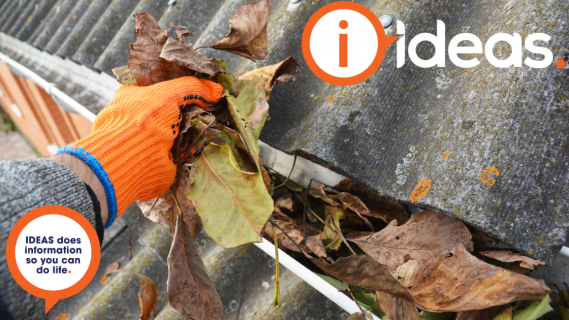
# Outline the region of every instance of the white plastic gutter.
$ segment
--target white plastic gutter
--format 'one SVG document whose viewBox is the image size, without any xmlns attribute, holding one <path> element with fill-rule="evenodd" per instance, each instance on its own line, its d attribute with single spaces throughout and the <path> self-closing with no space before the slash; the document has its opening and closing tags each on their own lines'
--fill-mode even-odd
<svg viewBox="0 0 569 320">
<path fill-rule="evenodd" d="M 360 312 L 355 302 L 281 250 L 279 248 L 279 263 L 285 267 L 343 309 L 350 314 Z M 55 87 L 55 84 L 48 82 L 27 68 L 0 52 L 0 60 L 5 63 L 20 76 L 30 79 L 51 95 L 62 108 L 81 115 L 91 122 L 94 122 L 96 115 Z M 295 169 L 290 179 L 307 188 L 311 179 L 330 185 L 335 185 L 345 177 L 299 156 L 296 161 Z M 259 145 L 261 149 L 261 156 L 265 164 L 284 175 L 288 174 L 292 168 L 294 157 L 274 148 L 259 140 Z M 262 243 L 253 243 L 263 251 L 275 259 L 274 245 L 264 238 Z M 559 254 L 569 258 L 569 248 L 563 246 Z M 372 315 L 375 320 L 380 320 L 377 316 Z"/>
<path fill-rule="evenodd" d="M 48 82 L 27 68 L 0 52 L 0 60 L 8 65 L 13 72 L 21 76 L 31 80 L 51 95 L 58 104 L 64 109 L 73 113 L 77 113 L 81 115 L 91 122 L 94 122 L 96 115 L 95 115 L 83 106 L 54 86 L 56 85 Z"/>
<path fill-rule="evenodd" d="M 350 314 L 361 312 L 355 302 L 339 291 L 334 287 L 308 269 L 284 252 L 279 249 L 279 263 L 299 277 L 336 304 Z M 81 115 L 91 122 L 94 122 L 96 115 L 54 86 L 56 85 L 48 82 L 32 71 L 1 53 L 0 54 L 0 60 L 8 65 L 14 72 L 20 76 L 31 80 L 51 95 L 54 99 L 62 108 Z M 303 158 L 298 157 L 295 167 L 295 172 L 290 178 L 307 187 L 310 179 L 319 177 L 320 181 L 330 185 L 334 185 L 341 181 L 344 177 L 325 168 L 311 162 Z M 263 142 L 259 141 L 261 152 L 266 164 L 270 165 L 276 170 L 283 173 L 289 172 L 292 167 L 293 157 L 271 147 Z M 275 246 L 264 238 L 262 243 L 254 243 L 255 245 L 274 259 L 275 257 Z M 374 320 L 381 320 L 373 314 Z M 284 170 L 288 167 L 288 171 Z"/>
</svg>

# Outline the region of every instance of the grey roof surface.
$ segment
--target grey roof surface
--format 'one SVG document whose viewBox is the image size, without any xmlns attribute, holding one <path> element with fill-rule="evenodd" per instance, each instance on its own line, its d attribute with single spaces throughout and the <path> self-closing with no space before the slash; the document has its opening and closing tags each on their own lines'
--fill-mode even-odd
<svg viewBox="0 0 569 320">
<path fill-rule="evenodd" d="M 471 69 L 462 69 L 453 65 L 447 57 L 447 67 L 422 69 L 408 62 L 400 69 L 395 68 L 395 44 L 387 50 L 382 67 L 369 80 L 346 88 L 321 82 L 306 66 L 295 83 L 277 86 L 271 100 L 271 119 L 260 136 L 263 141 L 285 152 L 302 154 L 348 176 L 383 195 L 408 203 L 412 190 L 422 178 L 432 179 L 430 192 L 415 205 L 437 210 L 456 217 L 494 236 L 524 253 L 551 263 L 566 238 L 569 221 L 569 124 L 569 82 L 566 69 L 560 70 L 553 65 L 545 69 L 519 68 L 496 69 L 480 54 L 481 64 Z M 51 31 L 35 38 L 27 30 L 41 19 L 39 12 L 32 12 L 37 4 L 47 18 L 51 6 L 64 2 L 24 0 L 8 9 L 15 14 L 0 16 L 1 30 L 39 47 L 46 42 L 50 51 L 110 75 L 110 67 L 127 65 L 128 42 L 135 40 L 132 15 L 139 8 L 153 12 L 163 28 L 167 28 L 171 22 L 188 26 L 197 36 L 189 41 L 196 46 L 211 45 L 229 31 L 227 22 L 235 9 L 249 0 L 179 1 L 169 7 L 165 1 L 158 1 L 156 7 L 149 1 L 94 0 L 77 20 L 64 19 L 60 27 L 76 24 L 70 32 Z M 379 16 L 388 14 L 406 24 L 406 42 L 421 32 L 436 33 L 436 20 L 445 21 L 447 41 L 460 32 L 474 33 L 484 43 L 495 33 L 519 33 L 524 38 L 535 31 L 552 36 L 548 46 L 556 59 L 569 57 L 568 7 L 564 1 L 457 0 L 451 1 L 366 0 L 357 2 L 366 6 Z M 209 49 L 201 50 L 208 56 L 227 60 L 228 71 L 237 74 L 262 66 L 276 63 L 291 55 L 302 61 L 301 38 L 304 25 L 314 12 L 331 1 L 304 0 L 295 5 L 286 0 L 271 0 L 272 12 L 268 27 L 269 53 L 267 60 L 254 63 L 238 56 Z M 491 165 L 501 172 L 494 187 L 479 182 L 480 173 Z M 426 58 L 432 56 L 432 47 L 424 43 L 419 46 L 419 56 Z M 507 46 L 498 45 L 494 51 L 503 59 L 510 53 Z M 386 34 L 395 36 L 395 21 Z M 443 151 L 450 151 L 450 157 L 442 160 Z M 70 14 L 85 4 L 80 0 Z M 93 104 L 88 107 L 94 110 L 103 106 Z M 325 101 L 332 95 L 333 102 Z"/>
</svg>

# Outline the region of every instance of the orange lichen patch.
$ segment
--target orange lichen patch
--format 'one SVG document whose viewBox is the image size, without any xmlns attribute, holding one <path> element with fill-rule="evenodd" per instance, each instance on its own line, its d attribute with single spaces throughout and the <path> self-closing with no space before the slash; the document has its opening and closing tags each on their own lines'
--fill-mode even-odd
<svg viewBox="0 0 569 320">
<path fill-rule="evenodd" d="M 64 320 L 68 318 L 68 313 L 60 313 L 60 315 L 55 317 L 54 320 Z"/>
<path fill-rule="evenodd" d="M 105 283 L 107 281 L 108 277 L 106 275 L 102 277 L 100 281 L 101 283 Z"/>
<path fill-rule="evenodd" d="M 326 101 L 327 102 L 332 102 L 334 100 L 334 96 L 332 95 L 330 95 Z"/>
<path fill-rule="evenodd" d="M 414 203 L 423 197 L 426 196 L 430 189 L 430 187 L 431 179 L 422 179 L 416 186 L 413 191 L 410 198 L 412 203 Z"/>
<path fill-rule="evenodd" d="M 498 170 L 494 167 L 486 167 L 480 175 L 479 181 L 480 180 L 485 184 L 492 186 L 496 183 L 496 181 L 495 177 L 500 176 L 500 174 Z"/>
<path fill-rule="evenodd" d="M 450 151 L 444 151 L 442 159 L 446 159 L 450 154 Z"/>
<path fill-rule="evenodd" d="M 84 306 L 80 307 L 78 311 L 81 312 L 82 311 L 84 307 L 82 307 Z"/>
<path fill-rule="evenodd" d="M 463 76 L 467 75 L 467 72 L 464 72 L 461 77 L 465 77 Z"/>
</svg>

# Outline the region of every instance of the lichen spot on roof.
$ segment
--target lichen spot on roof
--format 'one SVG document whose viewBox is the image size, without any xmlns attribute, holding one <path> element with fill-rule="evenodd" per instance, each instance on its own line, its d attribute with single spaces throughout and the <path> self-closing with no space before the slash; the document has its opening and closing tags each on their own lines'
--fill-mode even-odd
<svg viewBox="0 0 569 320">
<path fill-rule="evenodd" d="M 431 179 L 427 179 L 423 178 L 415 187 L 412 193 L 410 198 L 412 203 L 414 203 L 423 197 L 426 196 L 430 189 L 430 187 Z"/>
<path fill-rule="evenodd" d="M 496 182 L 496 181 L 495 177 L 500 176 L 500 174 L 498 170 L 494 167 L 486 167 L 480 175 L 479 181 L 480 180 L 485 184 L 489 186 L 493 186 Z"/>
</svg>

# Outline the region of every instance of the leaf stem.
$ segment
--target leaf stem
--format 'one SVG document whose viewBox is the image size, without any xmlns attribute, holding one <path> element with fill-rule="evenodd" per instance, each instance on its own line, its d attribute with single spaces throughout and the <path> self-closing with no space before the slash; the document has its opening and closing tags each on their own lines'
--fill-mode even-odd
<svg viewBox="0 0 569 320">
<path fill-rule="evenodd" d="M 182 216 L 182 212 L 178 201 L 175 193 L 173 189 L 172 191 L 172 187 L 170 187 L 170 190 L 172 193 L 178 209 L 179 211 L 179 216 Z"/>
<path fill-rule="evenodd" d="M 278 248 L 278 241 L 275 228 L 275 224 L 273 224 L 272 227 L 273 234 L 274 238 L 275 250 L 275 258 L 276 262 L 275 267 L 276 265 L 275 293 L 273 301 L 273 306 L 279 306 L 281 305 L 280 292 L 280 288 L 279 269 Z"/>
<path fill-rule="evenodd" d="M 291 168 L 291 170 L 289 174 L 285 180 L 284 182 L 277 186 L 270 188 L 266 188 L 269 190 L 273 190 L 281 187 L 285 185 L 288 181 L 294 170 L 295 164 L 297 159 L 297 155 L 295 153 L 294 157 L 293 164 Z"/>
<path fill-rule="evenodd" d="M 360 305 L 354 296 L 347 283 L 344 280 L 344 286 L 346 287 L 347 291 L 356 304 L 360 310 L 364 318 L 369 318 L 366 313 Z M 371 319 L 369 320 L 374 320 L 372 319 Z"/>
<path fill-rule="evenodd" d="M 331 221 L 333 225 L 335 230 L 338 234 L 344 243 L 349 249 L 352 253 L 352 254 L 356 255 L 356 254 L 347 241 L 343 235 L 341 231 L 336 224 L 333 218 L 331 218 L 330 221 Z"/>
</svg>

